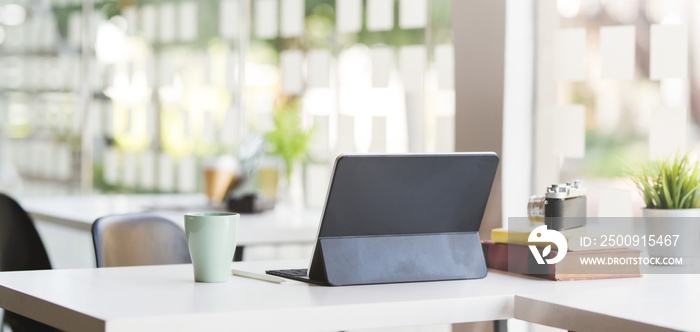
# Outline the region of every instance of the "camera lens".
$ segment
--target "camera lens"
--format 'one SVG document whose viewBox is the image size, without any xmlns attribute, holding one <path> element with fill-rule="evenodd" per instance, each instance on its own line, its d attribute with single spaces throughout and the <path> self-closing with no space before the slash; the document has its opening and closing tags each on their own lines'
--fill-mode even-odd
<svg viewBox="0 0 700 332">
<path fill-rule="evenodd" d="M 530 221 L 535 222 L 543 223 L 545 214 L 545 196 L 531 196 L 529 199 L 527 209 L 528 217 Z"/>
</svg>

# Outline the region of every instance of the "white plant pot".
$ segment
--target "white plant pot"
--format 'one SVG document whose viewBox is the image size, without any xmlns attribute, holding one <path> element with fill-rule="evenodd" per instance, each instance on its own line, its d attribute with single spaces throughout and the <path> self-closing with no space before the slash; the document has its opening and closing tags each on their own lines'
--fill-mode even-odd
<svg viewBox="0 0 700 332">
<path fill-rule="evenodd" d="M 647 251 L 650 257 L 678 257 L 691 258 L 697 256 L 700 249 L 700 208 L 690 209 L 648 209 L 644 208 L 642 210 L 645 221 L 645 233 L 648 241 L 649 236 L 656 237 L 670 235 L 675 245 L 646 245 Z M 675 235 L 679 235 L 677 241 L 675 241 Z"/>
</svg>

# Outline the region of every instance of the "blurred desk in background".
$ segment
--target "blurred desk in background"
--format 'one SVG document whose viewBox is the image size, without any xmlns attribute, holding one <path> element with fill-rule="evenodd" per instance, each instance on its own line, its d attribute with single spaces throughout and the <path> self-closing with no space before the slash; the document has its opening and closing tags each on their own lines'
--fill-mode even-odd
<svg viewBox="0 0 700 332">
<path fill-rule="evenodd" d="M 184 214 L 188 212 L 214 211 L 214 208 L 207 206 L 207 197 L 203 194 L 135 194 L 131 195 L 103 195 L 18 198 L 19 203 L 32 217 L 45 244 L 54 268 L 73 268 L 94 267 L 94 251 L 91 236 L 91 225 L 97 218 L 108 215 L 150 211 L 168 218 L 184 227 Z M 310 248 L 316 237 L 321 215 L 321 210 L 305 210 L 279 204 L 275 209 L 257 214 L 242 214 L 239 226 L 238 246 L 251 246 L 299 244 L 305 245 L 300 251 L 304 259 L 312 254 Z"/>
</svg>

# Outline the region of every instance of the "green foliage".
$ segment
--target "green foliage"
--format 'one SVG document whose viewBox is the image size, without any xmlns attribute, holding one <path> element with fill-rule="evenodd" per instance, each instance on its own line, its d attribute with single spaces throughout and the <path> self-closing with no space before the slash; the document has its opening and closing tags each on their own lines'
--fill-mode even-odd
<svg viewBox="0 0 700 332">
<path fill-rule="evenodd" d="M 302 127 L 300 115 L 298 113 L 298 101 L 294 100 L 285 104 L 276 110 L 273 118 L 275 129 L 265 134 L 267 141 L 271 147 L 271 154 L 280 156 L 284 160 L 286 167 L 286 175 L 288 181 L 292 173 L 294 162 L 304 160 L 313 132 L 313 128 L 307 130 Z"/>
<path fill-rule="evenodd" d="M 581 177 L 583 172 L 584 177 L 597 178 L 614 178 L 626 175 L 628 165 L 635 162 L 638 152 L 647 147 L 645 145 L 647 140 L 646 136 L 641 136 L 629 131 L 621 129 L 613 133 L 605 133 L 594 130 L 587 130 L 585 137 L 585 154 L 586 158 L 577 160 L 571 159 L 565 161 L 566 165 L 562 172 L 562 178 L 574 178 Z"/>
<path fill-rule="evenodd" d="M 689 161 L 689 153 L 682 154 L 676 153 L 674 157 L 660 158 L 651 162 L 638 161 L 636 167 L 630 167 L 628 173 L 644 199 L 647 208 L 654 209 L 682 209 L 697 208 L 700 201 L 700 164 L 696 161 Z"/>
</svg>

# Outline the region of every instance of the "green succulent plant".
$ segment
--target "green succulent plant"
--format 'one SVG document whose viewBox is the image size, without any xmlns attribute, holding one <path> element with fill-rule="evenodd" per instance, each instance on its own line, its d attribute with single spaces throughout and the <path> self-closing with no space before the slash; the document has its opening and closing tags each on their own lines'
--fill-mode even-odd
<svg viewBox="0 0 700 332">
<path fill-rule="evenodd" d="M 677 152 L 676 154 L 665 157 L 660 157 L 653 161 L 642 162 L 638 160 L 636 166 L 628 168 L 628 174 L 641 194 L 648 209 L 686 209 L 697 208 L 700 201 L 700 164 L 697 160 L 691 161 L 689 152 L 683 153 Z"/>
</svg>

